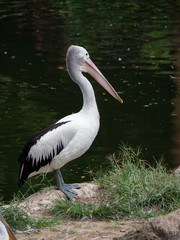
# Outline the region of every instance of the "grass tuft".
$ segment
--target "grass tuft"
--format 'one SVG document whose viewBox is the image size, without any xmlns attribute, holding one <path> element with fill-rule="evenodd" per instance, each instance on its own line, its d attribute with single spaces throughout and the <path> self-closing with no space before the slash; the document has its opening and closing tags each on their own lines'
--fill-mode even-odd
<svg viewBox="0 0 180 240">
<path fill-rule="evenodd" d="M 124 145 L 120 147 L 118 152 L 111 155 L 107 158 L 110 164 L 110 169 L 106 172 L 99 172 L 95 179 L 96 183 L 101 186 L 101 199 L 99 203 L 93 204 L 86 204 L 79 202 L 69 202 L 61 200 L 56 204 L 52 210 L 52 214 L 59 215 L 66 217 L 81 218 L 119 218 L 124 216 L 145 217 L 152 217 L 167 213 L 176 209 L 180 208 L 180 178 L 176 175 L 168 172 L 162 163 L 162 159 L 153 167 L 141 158 L 141 147 L 135 150 L 129 146 Z"/>
<path fill-rule="evenodd" d="M 14 205 L 10 205 L 7 207 L 0 206 L 0 211 L 7 222 L 12 228 L 20 230 L 26 230 L 37 227 L 45 227 L 53 225 L 57 222 L 53 221 L 55 220 L 51 220 L 47 218 L 38 218 L 36 219 L 31 217 L 24 211 L 18 207 Z"/>
<path fill-rule="evenodd" d="M 141 159 L 141 149 L 134 150 L 133 148 L 126 146 L 120 147 L 119 152 L 108 157 L 108 159 L 111 163 L 112 168 L 107 174 L 103 175 L 96 179 L 97 182 L 99 182 L 104 190 L 107 202 L 118 209 L 124 214 L 139 216 L 153 216 L 169 212 L 180 207 L 180 180 L 178 176 L 170 173 L 166 169 L 162 164 L 162 158 L 159 162 L 156 162 L 155 168 Z"/>
<path fill-rule="evenodd" d="M 99 204 L 91 203 L 86 204 L 79 201 L 73 202 L 68 201 L 60 199 L 54 206 L 50 211 L 51 216 L 52 215 L 54 215 L 57 217 L 61 216 L 61 218 L 65 218 L 65 219 L 70 217 L 71 218 L 84 220 L 85 219 L 100 218 L 104 218 L 110 215 L 109 208 L 103 204 Z"/>
</svg>

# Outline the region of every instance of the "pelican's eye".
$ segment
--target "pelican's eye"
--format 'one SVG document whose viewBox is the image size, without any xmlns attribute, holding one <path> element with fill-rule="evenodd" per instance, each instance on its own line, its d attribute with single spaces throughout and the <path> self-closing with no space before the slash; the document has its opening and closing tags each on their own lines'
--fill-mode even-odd
<svg viewBox="0 0 180 240">
<path fill-rule="evenodd" d="M 89 56 L 87 52 L 86 54 L 87 58 Z"/>
</svg>

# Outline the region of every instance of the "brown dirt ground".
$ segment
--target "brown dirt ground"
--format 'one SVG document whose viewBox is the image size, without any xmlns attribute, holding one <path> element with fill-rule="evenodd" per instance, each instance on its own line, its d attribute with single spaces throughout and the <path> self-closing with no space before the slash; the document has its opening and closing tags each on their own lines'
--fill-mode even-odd
<svg viewBox="0 0 180 240">
<path fill-rule="evenodd" d="M 145 220 L 122 219 L 117 221 L 113 220 L 102 221 L 90 220 L 64 220 L 60 221 L 60 224 L 48 228 L 32 229 L 26 232 L 20 233 L 15 233 L 18 240 L 53 240 L 57 239 L 76 240 L 102 240 L 106 239 L 111 240 L 116 237 L 119 237 L 132 230 L 141 227 Z M 64 197 L 64 195 L 53 187 L 49 187 L 42 190 L 30 196 L 26 200 L 19 204 L 19 208 L 20 207 L 33 217 L 41 217 L 45 215 L 47 209 L 51 208 L 52 204 L 60 197 Z M 79 184 L 81 188 L 76 191 L 78 194 L 74 201 L 79 200 L 86 203 L 89 202 L 96 202 L 99 197 L 98 193 L 99 188 L 97 185 L 89 183 L 83 183 Z"/>
<path fill-rule="evenodd" d="M 50 228 L 35 229 L 26 233 L 23 233 L 15 234 L 18 240 L 52 240 L 56 239 L 77 240 L 103 240 L 107 239 L 110 240 L 116 237 L 118 237 L 122 236 L 129 231 L 134 229 L 140 226 L 142 223 L 136 221 L 124 220 L 123 219 L 119 221 L 98 221 L 88 220 L 82 221 L 78 220 L 65 222 L 63 223 Z"/>
</svg>

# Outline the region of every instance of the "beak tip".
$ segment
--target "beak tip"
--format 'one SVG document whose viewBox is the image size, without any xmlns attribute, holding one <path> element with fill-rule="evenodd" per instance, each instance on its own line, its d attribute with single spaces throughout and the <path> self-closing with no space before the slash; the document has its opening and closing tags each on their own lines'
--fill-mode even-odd
<svg viewBox="0 0 180 240">
<path fill-rule="evenodd" d="M 119 96 L 118 101 L 121 102 L 122 105 L 124 101 L 123 101 Z"/>
</svg>

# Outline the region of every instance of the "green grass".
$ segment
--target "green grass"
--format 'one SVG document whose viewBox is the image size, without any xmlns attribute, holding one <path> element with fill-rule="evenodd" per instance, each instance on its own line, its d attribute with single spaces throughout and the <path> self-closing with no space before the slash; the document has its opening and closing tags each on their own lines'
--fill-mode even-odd
<svg viewBox="0 0 180 240">
<path fill-rule="evenodd" d="M 51 181 L 47 179 L 46 178 L 46 174 L 40 174 L 35 177 L 39 179 L 39 183 L 32 183 L 30 178 L 30 180 L 26 182 L 29 186 L 25 193 L 23 193 L 20 191 L 16 194 L 10 202 L 5 204 L 1 198 L 0 201 L 0 211 L 3 216 L 6 220 L 9 225 L 13 228 L 21 231 L 28 230 L 32 228 L 47 227 L 49 227 L 59 223 L 59 220 L 55 219 L 53 219 L 50 217 L 45 217 L 33 218 L 17 205 L 24 200 L 30 195 L 36 192 L 39 187 L 43 188 L 47 187 L 51 185 Z M 6 205 L 6 207 L 3 206 Z"/>
<path fill-rule="evenodd" d="M 57 222 L 57 221 L 49 219 L 50 218 L 36 218 L 36 219 L 31 217 L 24 211 L 17 206 L 13 204 L 6 207 L 0 206 L 0 211 L 3 216 L 6 220 L 7 222 L 12 228 L 24 231 L 32 228 L 43 227 L 51 226 L 58 223 Z"/>
<path fill-rule="evenodd" d="M 180 208 L 180 177 L 169 172 L 163 166 L 162 161 L 156 162 L 156 166 L 152 167 L 141 158 L 141 149 L 139 148 L 135 150 L 131 147 L 123 145 L 118 152 L 108 157 L 108 160 L 110 164 L 110 169 L 106 172 L 99 172 L 96 176 L 94 181 L 101 186 L 101 199 L 99 203 L 95 204 L 86 204 L 79 202 L 69 202 L 61 200 L 55 205 L 51 212 L 52 214 L 59 215 L 63 217 L 84 218 L 110 218 L 117 219 L 124 216 L 135 217 L 149 217 L 156 216 L 167 213 L 176 209 Z"/>
<path fill-rule="evenodd" d="M 28 187 L 26 187 L 26 190 L 22 192 L 22 191 L 19 190 L 17 194 L 14 197 L 13 201 L 18 202 L 20 202 L 41 189 L 52 186 L 54 184 L 52 183 L 54 179 L 50 179 L 47 177 L 47 173 L 41 173 L 32 178 L 30 178 L 26 181 L 26 185 L 28 185 Z"/>
</svg>

